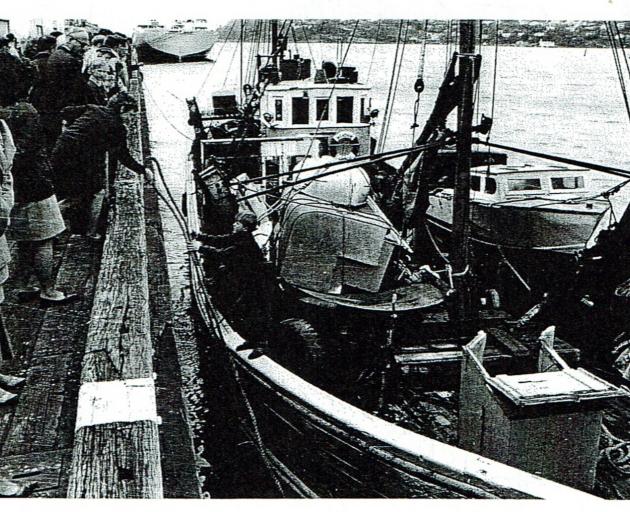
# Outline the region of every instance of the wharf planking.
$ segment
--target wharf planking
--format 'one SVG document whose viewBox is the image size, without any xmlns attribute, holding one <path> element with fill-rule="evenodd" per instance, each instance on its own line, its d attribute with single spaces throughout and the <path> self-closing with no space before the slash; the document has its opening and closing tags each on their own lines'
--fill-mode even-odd
<svg viewBox="0 0 630 512">
<path fill-rule="evenodd" d="M 72 448 L 81 355 L 87 331 L 95 281 L 100 259 L 100 247 L 76 235 L 60 236 L 55 248 L 55 258 L 58 263 L 57 281 L 60 288 L 67 292 L 80 294 L 82 299 L 69 304 L 47 308 L 39 305 L 37 300 L 24 304 L 17 304 L 11 280 L 6 284 L 7 299 L 3 309 L 7 328 L 11 335 L 14 358 L 0 364 L 0 371 L 26 376 L 25 386 L 19 391 L 19 399 L 16 405 L 0 406 L 0 479 L 12 479 L 16 482 L 36 485 L 32 495 L 43 497 L 65 497 L 68 470 Z"/>
<path fill-rule="evenodd" d="M 115 185 L 115 206 L 110 213 L 108 231 L 104 247 L 76 235 L 62 234 L 54 244 L 58 286 L 65 292 L 81 294 L 81 299 L 70 304 L 45 308 L 37 300 L 19 305 L 11 280 L 5 287 L 7 299 L 2 308 L 6 326 L 11 335 L 14 358 L 0 362 L 0 371 L 27 377 L 16 404 L 0 406 L 0 483 L 9 481 L 31 486 L 30 495 L 45 497 L 199 497 L 200 491 L 186 411 L 181 393 L 181 376 L 171 324 L 170 292 L 157 193 L 129 170 L 119 168 Z M 83 383 L 155 377 L 158 419 L 89 424 L 75 431 L 79 392 Z M 148 141 L 146 119 L 142 115 L 142 123 L 137 119 L 128 127 L 133 156 L 143 161 L 143 138 Z M 136 78 L 131 92 L 142 95 Z M 16 269 L 15 257 L 10 269 L 13 276 Z"/>
</svg>

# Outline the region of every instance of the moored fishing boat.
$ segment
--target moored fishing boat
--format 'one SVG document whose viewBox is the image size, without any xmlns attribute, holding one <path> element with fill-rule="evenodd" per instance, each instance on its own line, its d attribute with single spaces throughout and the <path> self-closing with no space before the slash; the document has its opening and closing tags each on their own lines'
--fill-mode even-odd
<svg viewBox="0 0 630 512">
<path fill-rule="evenodd" d="M 549 251 L 570 253 L 584 249 L 602 215 L 609 207 L 609 203 L 599 194 L 594 192 L 591 183 L 592 170 L 552 166 L 524 166 L 492 166 L 471 169 L 471 226 L 473 238 L 483 243 L 499 246 L 506 249 L 520 249 L 526 251 Z M 431 191 L 427 216 L 430 223 L 442 229 L 450 232 L 452 228 L 452 206 L 453 188 L 441 187 Z"/>
<path fill-rule="evenodd" d="M 421 369 L 446 363 L 457 366 L 462 362 L 462 346 L 468 344 L 479 326 L 493 330 L 495 344 L 509 348 L 507 358 L 494 347 L 482 361 L 515 364 L 516 354 L 526 358 L 534 353 L 505 331 L 505 316 L 478 310 L 467 280 L 469 264 L 466 254 L 443 272 L 420 266 L 421 256 L 414 252 L 374 200 L 373 176 L 360 166 L 386 160 L 391 155 L 371 154 L 358 136 L 345 134 L 346 125 L 362 118 L 345 106 L 350 115 L 339 120 L 339 98 L 353 97 L 352 105 L 365 88 L 345 88 L 336 70 L 323 84 L 328 85 L 321 110 L 310 101 L 312 89 L 299 83 L 282 84 L 283 43 L 271 52 L 269 64 L 259 63 L 259 87 L 244 90 L 246 101 L 239 107 L 235 96 L 215 98 L 213 114 L 205 117 L 191 100 L 191 122 L 198 136 L 194 146 L 195 169 L 187 180 L 186 209 L 189 233 L 228 231 L 236 209 L 253 211 L 259 220 L 258 243 L 267 252 L 275 284 L 257 301 L 274 303 L 276 328 L 266 355 L 250 360 L 251 352 L 238 350 L 250 333 L 234 314 L 239 305 L 225 301 L 215 273 L 193 250 L 189 253 L 195 300 L 210 336 L 227 347 L 226 359 L 251 418 L 253 438 L 281 488 L 302 496 L 529 497 L 572 496 L 573 490 L 397 426 L 369 412 L 379 407 L 358 408 L 334 385 L 356 371 L 348 340 L 354 336 L 359 353 L 373 351 L 383 360 L 378 401 L 381 406 L 395 349 L 402 349 L 407 366 L 412 359 Z M 471 26 L 463 23 L 460 70 L 462 88 L 472 96 Z M 460 122 L 458 137 L 459 171 L 468 174 L 470 163 L 470 122 Z M 344 357 L 331 369 L 322 364 L 320 348 L 330 356 L 331 347 Z M 441 145 L 429 140 L 394 155 L 419 154 Z M 323 118 L 337 92 L 337 119 L 324 127 Z M 404 300 L 419 283 L 431 291 L 412 298 L 406 311 Z M 577 404 L 582 399 L 568 393 L 568 401 Z M 294 125 L 282 132 L 286 118 Z M 455 187 L 468 196 L 470 187 Z M 466 99 L 458 105 L 466 112 Z M 562 471 L 553 476 L 562 480 Z"/>
</svg>

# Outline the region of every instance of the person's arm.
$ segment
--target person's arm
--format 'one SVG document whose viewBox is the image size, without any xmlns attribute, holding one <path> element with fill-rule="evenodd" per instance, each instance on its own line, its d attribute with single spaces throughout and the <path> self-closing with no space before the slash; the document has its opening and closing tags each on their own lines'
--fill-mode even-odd
<svg viewBox="0 0 630 512">
<path fill-rule="evenodd" d="M 65 107 L 61 110 L 61 116 L 63 120 L 65 120 L 67 125 L 71 124 L 79 118 L 86 111 L 87 105 L 73 105 Z"/>
<path fill-rule="evenodd" d="M 195 235 L 195 239 L 203 244 L 211 245 L 217 247 L 226 247 L 233 243 L 234 239 L 234 235 L 232 233 L 228 234 L 216 235 L 211 235 L 200 233 Z"/>
<path fill-rule="evenodd" d="M 127 133 L 125 128 L 122 124 L 116 128 L 114 135 L 114 147 L 111 149 L 116 159 L 126 167 L 131 170 L 140 174 L 145 174 L 146 170 L 144 166 L 138 162 L 130 155 L 127 144 Z"/>
<path fill-rule="evenodd" d="M 214 246 L 206 245 L 201 245 L 198 250 L 202 254 L 211 254 L 223 256 L 226 256 L 232 253 L 236 250 L 236 245 L 227 246 L 229 247 L 219 248 Z"/>
</svg>

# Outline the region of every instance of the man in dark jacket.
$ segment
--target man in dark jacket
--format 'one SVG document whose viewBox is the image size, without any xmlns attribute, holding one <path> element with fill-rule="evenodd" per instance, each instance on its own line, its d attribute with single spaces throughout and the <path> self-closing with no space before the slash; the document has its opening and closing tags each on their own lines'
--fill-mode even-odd
<svg viewBox="0 0 630 512">
<path fill-rule="evenodd" d="M 248 212 L 240 212 L 236 217 L 232 233 L 224 235 L 195 234 L 195 238 L 203 244 L 199 249 L 209 267 L 217 267 L 220 271 L 218 276 L 219 280 L 220 293 L 225 303 L 226 314 L 238 332 L 249 341 L 239 346 L 238 350 L 254 349 L 247 357 L 254 359 L 263 355 L 268 343 L 271 324 L 271 313 L 270 309 L 271 299 L 264 266 L 265 258 L 252 233 L 257 227 L 257 216 Z"/>
<path fill-rule="evenodd" d="M 89 43 L 89 36 L 85 30 L 76 29 L 67 33 L 67 41 L 56 49 L 48 59 L 46 76 L 42 86 L 43 94 L 38 108 L 40 113 L 47 140 L 47 145 L 52 149 L 61 131 L 62 122 L 61 111 L 66 107 L 72 105 L 83 105 L 86 101 L 87 89 L 86 80 L 82 73 L 83 61 L 83 54 Z"/>
<path fill-rule="evenodd" d="M 37 69 L 37 75 L 30 96 L 31 103 L 38 111 L 42 111 L 45 104 L 47 93 L 47 74 L 48 60 L 56 45 L 56 38 L 50 35 L 43 36 L 38 39 L 36 48 L 37 52 L 34 56 L 33 61 Z"/>
<path fill-rule="evenodd" d="M 119 93 L 111 98 L 106 106 L 88 105 L 66 107 L 63 111 L 63 116 L 69 124 L 59 137 L 52 153 L 53 180 L 58 197 L 66 198 L 76 203 L 75 211 L 79 224 L 89 220 L 88 226 L 74 225 L 75 233 L 87 230 L 89 235 L 94 233 L 100 212 L 97 202 L 102 203 L 105 184 L 104 161 L 106 152 L 133 171 L 147 175 L 151 179 L 150 172 L 130 155 L 127 145 L 127 131 L 124 123 L 125 117 L 137 109 L 137 102 L 127 93 Z"/>
</svg>

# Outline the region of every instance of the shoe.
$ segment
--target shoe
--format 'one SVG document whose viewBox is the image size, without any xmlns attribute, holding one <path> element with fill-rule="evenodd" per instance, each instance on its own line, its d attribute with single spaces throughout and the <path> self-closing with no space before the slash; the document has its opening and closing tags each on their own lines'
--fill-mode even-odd
<svg viewBox="0 0 630 512">
<path fill-rule="evenodd" d="M 249 341 L 248 341 L 236 347 L 236 351 L 241 351 L 245 350 L 256 349 L 259 347 L 256 343 Z"/>
<path fill-rule="evenodd" d="M 4 390 L 0 388 L 0 405 L 10 404 L 11 403 L 16 401 L 18 396 L 15 394 Z"/>
<path fill-rule="evenodd" d="M 26 380 L 25 378 L 2 374 L 0 372 L 0 385 L 5 387 L 14 389 L 22 385 Z"/>
<path fill-rule="evenodd" d="M 260 348 L 256 348 L 248 355 L 248 359 L 251 360 L 253 360 L 258 358 L 264 355 L 264 353 Z"/>
<path fill-rule="evenodd" d="M 23 289 L 18 291 L 16 295 L 16 302 L 21 303 L 28 302 L 36 298 L 40 293 L 40 289 L 36 287 L 31 287 L 33 288 L 29 288 Z"/>
<path fill-rule="evenodd" d="M 78 294 L 65 294 L 61 292 L 58 292 L 58 295 L 56 294 L 52 296 L 47 296 L 40 294 L 40 300 L 42 304 L 49 305 L 53 305 L 66 304 L 78 300 L 81 296 Z"/>
</svg>

